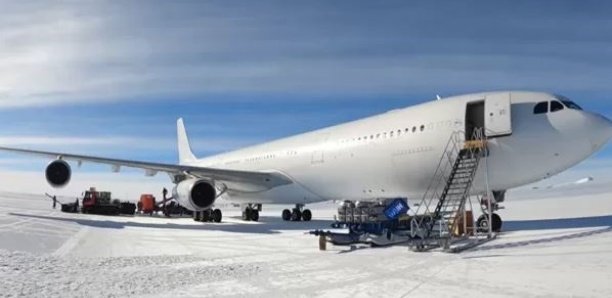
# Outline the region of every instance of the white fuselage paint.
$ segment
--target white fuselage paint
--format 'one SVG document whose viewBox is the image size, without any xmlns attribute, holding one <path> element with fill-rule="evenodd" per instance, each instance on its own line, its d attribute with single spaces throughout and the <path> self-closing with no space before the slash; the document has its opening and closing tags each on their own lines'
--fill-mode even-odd
<svg viewBox="0 0 612 298">
<path fill-rule="evenodd" d="M 229 193 L 224 198 L 234 202 L 287 204 L 308 203 L 326 200 L 370 200 L 379 198 L 404 197 L 414 200 L 421 199 L 436 169 L 451 134 L 456 131 L 465 130 L 467 103 L 482 101 L 498 92 L 464 95 L 426 103 L 323 129 L 195 161 L 188 165 L 240 170 L 280 172 L 292 179 L 295 183 L 264 191 Z M 612 128 L 608 119 L 583 111 L 566 108 L 554 113 L 534 114 L 534 107 L 537 102 L 556 100 L 555 95 L 533 92 L 506 92 L 510 97 L 512 134 L 489 139 L 488 147 L 491 153 L 486 162 L 481 163 L 474 182 L 474 189 L 478 192 L 485 192 L 485 166 L 488 166 L 488 182 L 490 190 L 506 190 L 546 178 L 565 170 L 583 160 L 601 148 L 612 135 Z"/>
</svg>

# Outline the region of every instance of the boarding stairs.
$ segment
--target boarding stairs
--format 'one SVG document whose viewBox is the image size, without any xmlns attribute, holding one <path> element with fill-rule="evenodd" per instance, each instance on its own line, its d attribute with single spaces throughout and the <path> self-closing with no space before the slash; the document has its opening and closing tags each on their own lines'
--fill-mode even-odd
<svg viewBox="0 0 612 298">
<path fill-rule="evenodd" d="M 469 140 L 465 140 L 465 133 L 461 131 L 454 132 L 448 142 L 429 187 L 418 207 L 413 225 L 413 235 L 422 240 L 418 245 L 422 248 L 443 242 L 447 245 L 458 233 L 459 225 L 466 222 L 465 215 L 466 203 L 469 199 L 472 185 L 482 158 L 487 155 L 486 140 L 482 129 L 476 129 Z"/>
</svg>

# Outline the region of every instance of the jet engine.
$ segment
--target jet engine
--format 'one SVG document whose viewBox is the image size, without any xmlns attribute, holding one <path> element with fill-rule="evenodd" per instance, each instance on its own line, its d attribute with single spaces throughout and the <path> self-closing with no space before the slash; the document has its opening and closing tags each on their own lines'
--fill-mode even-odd
<svg viewBox="0 0 612 298">
<path fill-rule="evenodd" d="M 58 159 L 49 163 L 45 171 L 45 176 L 47 181 L 52 187 L 57 188 L 63 187 L 68 184 L 71 178 L 71 170 L 70 166 L 66 161 Z"/>
<path fill-rule="evenodd" d="M 173 190 L 173 196 L 178 202 L 181 205 L 192 211 L 201 211 L 211 208 L 217 197 L 217 191 L 212 182 L 204 179 L 188 179 L 178 183 Z"/>
</svg>

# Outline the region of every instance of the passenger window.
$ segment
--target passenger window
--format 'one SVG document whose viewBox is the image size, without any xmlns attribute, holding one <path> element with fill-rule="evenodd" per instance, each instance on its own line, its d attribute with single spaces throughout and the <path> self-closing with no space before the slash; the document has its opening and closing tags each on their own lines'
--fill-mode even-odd
<svg viewBox="0 0 612 298">
<path fill-rule="evenodd" d="M 551 112 L 554 112 L 559 111 L 564 109 L 564 107 L 560 102 L 556 101 L 551 101 Z"/>
<path fill-rule="evenodd" d="M 534 114 L 544 114 L 548 112 L 548 102 L 541 102 L 537 104 L 536 105 L 534 109 Z"/>
</svg>

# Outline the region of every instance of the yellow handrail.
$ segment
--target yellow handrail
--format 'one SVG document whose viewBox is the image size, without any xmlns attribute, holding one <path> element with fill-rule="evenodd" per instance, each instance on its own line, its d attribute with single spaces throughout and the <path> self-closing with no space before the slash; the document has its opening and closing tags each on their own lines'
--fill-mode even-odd
<svg viewBox="0 0 612 298">
<path fill-rule="evenodd" d="M 464 149 L 482 149 L 486 148 L 487 143 L 486 140 L 468 140 L 470 141 L 465 141 L 464 145 Z"/>
</svg>

